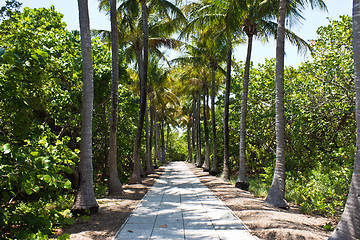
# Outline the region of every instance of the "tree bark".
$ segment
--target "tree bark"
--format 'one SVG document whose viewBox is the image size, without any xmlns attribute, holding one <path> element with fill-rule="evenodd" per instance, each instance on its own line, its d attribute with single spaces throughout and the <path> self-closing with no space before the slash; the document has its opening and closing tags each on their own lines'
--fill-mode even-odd
<svg viewBox="0 0 360 240">
<path fill-rule="evenodd" d="M 166 163 L 165 145 L 165 127 L 164 120 L 162 120 L 161 123 L 161 150 L 162 156 L 161 160 L 162 166 L 165 162 Z"/>
<path fill-rule="evenodd" d="M 157 125 L 158 119 L 157 114 L 155 109 L 153 108 L 154 122 L 154 154 L 154 168 L 158 168 L 157 162 L 159 162 L 159 154 L 158 147 L 159 143 L 158 136 L 158 123 Z"/>
<path fill-rule="evenodd" d="M 197 136 L 197 153 L 196 162 L 196 166 L 200 168 L 202 166 L 201 153 L 201 139 L 200 114 L 201 108 L 200 95 L 200 90 L 198 90 L 196 100 L 196 110 L 197 118 L 196 116 Z"/>
<path fill-rule="evenodd" d="M 192 162 L 192 153 L 191 138 L 191 132 L 190 134 L 191 129 L 191 125 L 190 124 L 192 123 L 188 122 L 187 125 L 187 139 L 188 149 L 188 153 L 187 162 Z"/>
<path fill-rule="evenodd" d="M 203 170 L 207 172 L 211 171 L 210 170 L 210 151 L 209 134 L 208 125 L 207 114 L 208 90 L 207 84 L 205 84 L 203 90 L 204 88 L 203 99 L 203 110 L 204 120 L 203 120 L 205 139 L 205 160 L 202 166 Z"/>
<path fill-rule="evenodd" d="M 88 0 L 78 0 L 79 15 L 81 39 L 81 48 L 83 60 L 82 69 L 83 67 L 83 77 L 82 118 L 82 122 L 80 154 L 79 173 L 80 171 L 79 182 L 79 186 L 76 194 L 74 203 L 71 210 L 76 213 L 84 213 L 88 210 L 92 213 L 97 212 L 99 207 L 96 200 L 93 185 L 93 176 L 92 153 L 92 128 L 93 106 L 93 70 L 92 53 L 90 31 L 90 27 L 88 7 Z"/>
<path fill-rule="evenodd" d="M 345 208 L 340 221 L 332 234 L 329 239 L 332 240 L 340 240 L 344 239 L 355 240 L 360 239 L 360 53 L 360 0 L 353 0 L 353 52 L 355 72 L 355 81 L 356 103 L 355 116 L 356 114 L 356 151 L 353 174 L 348 197 L 346 203 Z"/>
<path fill-rule="evenodd" d="M 277 32 L 276 49 L 276 98 L 275 102 L 276 114 L 275 133 L 276 135 L 276 161 L 274 175 L 273 179 L 272 184 L 267 197 L 266 202 L 276 207 L 287 209 L 288 205 L 284 198 L 285 190 L 285 127 L 284 104 L 284 69 L 285 27 L 285 16 L 286 12 L 287 0 L 280 0 L 279 13 L 279 20 Z"/>
<path fill-rule="evenodd" d="M 149 134 L 149 130 L 151 131 L 149 128 L 149 114 L 148 107 L 146 107 L 145 119 L 146 129 L 146 173 L 149 174 L 154 172 L 154 169 L 152 161 L 152 149 L 151 143 L 152 133 Z M 151 125 L 150 127 L 152 127 Z"/>
<path fill-rule="evenodd" d="M 248 190 L 249 186 L 249 183 L 247 179 L 246 168 L 246 121 L 247 109 L 248 89 L 249 83 L 250 67 L 251 55 L 252 47 L 253 35 L 248 35 L 248 42 L 247 55 L 245 65 L 242 94 L 241 109 L 240 130 L 240 134 L 239 157 L 239 172 L 237 180 L 235 186 L 243 190 Z"/>
<path fill-rule="evenodd" d="M 225 92 L 224 107 L 224 120 L 223 118 L 224 124 L 224 157 L 223 170 L 222 179 L 226 181 L 230 180 L 229 159 L 229 124 L 228 126 L 229 118 L 229 101 L 230 95 L 231 73 L 231 68 L 232 52 L 232 48 L 230 44 L 229 49 L 227 55 L 227 61 L 226 82 Z"/>
<path fill-rule="evenodd" d="M 215 100 L 216 92 L 215 94 L 216 84 L 215 80 L 216 68 L 217 68 L 215 64 L 212 68 L 212 80 L 211 99 L 211 120 L 212 124 L 213 142 L 213 162 L 212 167 L 210 171 L 210 174 L 215 176 L 216 175 L 219 173 L 218 168 L 217 149 L 217 144 L 216 127 L 215 108 Z"/>
<path fill-rule="evenodd" d="M 143 45 L 143 51 L 142 74 L 139 75 L 141 79 L 140 82 L 140 109 L 139 118 L 134 147 L 133 161 L 134 165 L 131 177 L 130 178 L 129 183 L 141 183 L 141 172 L 142 172 L 140 160 L 141 137 L 144 121 L 146 104 L 147 102 L 147 83 L 148 61 L 148 40 L 149 36 L 148 21 L 147 19 L 148 15 L 147 11 L 146 0 L 140 0 L 143 23 L 144 38 Z"/>
<path fill-rule="evenodd" d="M 122 184 L 121 183 L 118 175 L 117 164 L 117 131 L 118 109 L 118 91 L 119 71 L 118 48 L 118 40 L 117 17 L 116 0 L 110 0 L 111 29 L 112 58 L 112 85 L 111 104 L 110 127 L 110 137 L 109 162 L 109 195 L 119 195 L 123 194 Z"/>
<path fill-rule="evenodd" d="M 195 94 L 193 94 L 193 102 L 192 100 L 193 109 L 192 126 L 192 156 L 194 153 L 196 148 L 197 138 L 196 139 L 197 133 L 196 120 L 197 116 L 196 111 L 196 101 Z M 195 157 L 192 157 L 192 163 L 195 163 Z"/>
</svg>

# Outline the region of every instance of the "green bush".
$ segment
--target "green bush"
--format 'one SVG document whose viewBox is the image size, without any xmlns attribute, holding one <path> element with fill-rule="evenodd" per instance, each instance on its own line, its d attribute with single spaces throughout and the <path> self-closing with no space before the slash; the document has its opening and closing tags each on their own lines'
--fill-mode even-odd
<svg viewBox="0 0 360 240">
<path fill-rule="evenodd" d="M 58 140 L 51 144 L 50 138 L 43 134 L 37 141 L 33 140 L 26 141 L 22 146 L 0 143 L 1 148 L 0 155 L 0 187 L 1 191 L 0 210 L 0 226 L 1 238 L 9 238 L 22 239 L 29 238 L 40 231 L 43 234 L 51 234 L 56 225 L 70 224 L 72 220 L 69 209 L 73 201 L 71 182 L 65 177 L 69 174 L 72 174 L 76 162 L 78 162 L 78 157 L 77 153 L 68 148 L 65 143 L 70 140 L 64 137 L 62 141 Z"/>
</svg>

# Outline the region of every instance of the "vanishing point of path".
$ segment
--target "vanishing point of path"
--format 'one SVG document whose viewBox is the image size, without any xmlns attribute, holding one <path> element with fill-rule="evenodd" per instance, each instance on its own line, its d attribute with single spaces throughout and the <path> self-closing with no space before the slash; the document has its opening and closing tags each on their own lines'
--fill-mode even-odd
<svg viewBox="0 0 360 240">
<path fill-rule="evenodd" d="M 188 239 L 199 239 L 206 240 L 210 239 L 235 240 L 255 240 L 257 238 L 250 234 L 247 228 L 238 217 L 235 216 L 227 206 L 216 197 L 212 193 L 190 170 L 184 162 L 172 162 L 167 166 L 165 171 L 142 200 L 139 205 L 116 234 L 114 240 L 152 239 L 183 240 Z"/>
</svg>

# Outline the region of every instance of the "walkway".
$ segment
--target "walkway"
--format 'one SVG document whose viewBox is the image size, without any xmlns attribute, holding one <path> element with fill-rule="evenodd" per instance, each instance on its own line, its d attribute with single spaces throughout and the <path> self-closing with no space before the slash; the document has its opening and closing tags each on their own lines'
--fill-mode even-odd
<svg viewBox="0 0 360 240">
<path fill-rule="evenodd" d="M 172 240 L 197 239 L 206 240 L 210 239 L 243 240 L 253 240 L 258 239 L 251 235 L 245 225 L 231 211 L 226 205 L 222 202 L 203 184 L 198 179 L 183 162 L 172 162 L 167 166 L 165 171 L 142 200 L 139 205 L 117 233 L 114 239 L 119 240 L 148 239 L 165 239 Z"/>
</svg>

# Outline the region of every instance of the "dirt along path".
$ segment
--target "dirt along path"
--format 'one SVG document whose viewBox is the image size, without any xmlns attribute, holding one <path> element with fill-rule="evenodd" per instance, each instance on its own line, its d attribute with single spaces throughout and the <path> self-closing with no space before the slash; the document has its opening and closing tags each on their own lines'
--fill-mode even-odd
<svg viewBox="0 0 360 240">
<path fill-rule="evenodd" d="M 332 233 L 321 227 L 325 225 L 331 220 L 323 217 L 301 214 L 296 206 L 292 206 L 290 210 L 283 210 L 272 207 L 264 203 L 264 199 L 255 197 L 250 193 L 236 188 L 230 183 L 224 181 L 219 178 L 212 176 L 191 164 L 187 163 L 187 165 L 194 174 L 221 200 L 238 216 L 257 237 L 268 240 L 272 239 L 281 240 L 316 240 L 327 239 Z M 163 166 L 154 173 L 145 178 L 141 184 L 124 185 L 125 195 L 118 198 L 106 197 L 108 198 L 97 199 L 100 207 L 98 214 L 92 216 L 88 219 L 79 219 L 75 220 L 74 224 L 61 230 L 59 233 L 66 233 L 70 234 L 71 239 L 77 240 L 96 239 L 112 239 L 131 213 L 138 205 L 147 192 L 164 170 Z"/>
<path fill-rule="evenodd" d="M 98 213 L 84 218 L 76 219 L 72 225 L 60 230 L 59 235 L 66 233 L 70 235 L 70 240 L 86 240 L 90 239 L 105 240 L 109 240 L 113 238 L 122 225 L 134 210 L 151 187 L 164 171 L 164 167 L 157 168 L 154 174 L 151 174 L 144 178 L 141 184 L 122 185 L 125 193 L 125 195 L 118 197 L 111 197 L 109 196 L 105 198 L 97 199 L 99 205 L 99 209 Z"/>
<path fill-rule="evenodd" d="M 326 230 L 322 227 L 331 221 L 330 219 L 324 217 L 318 216 L 301 214 L 299 210 L 296 206 L 291 206 L 289 211 L 276 208 L 264 203 L 265 199 L 255 197 L 250 193 L 236 188 L 230 183 L 224 181 L 219 178 L 212 176 L 191 164 L 187 163 L 187 165 L 200 180 L 239 217 L 252 232 L 254 234 L 261 239 L 273 240 L 319 240 L 326 239 L 330 236 L 331 232 Z"/>
</svg>

